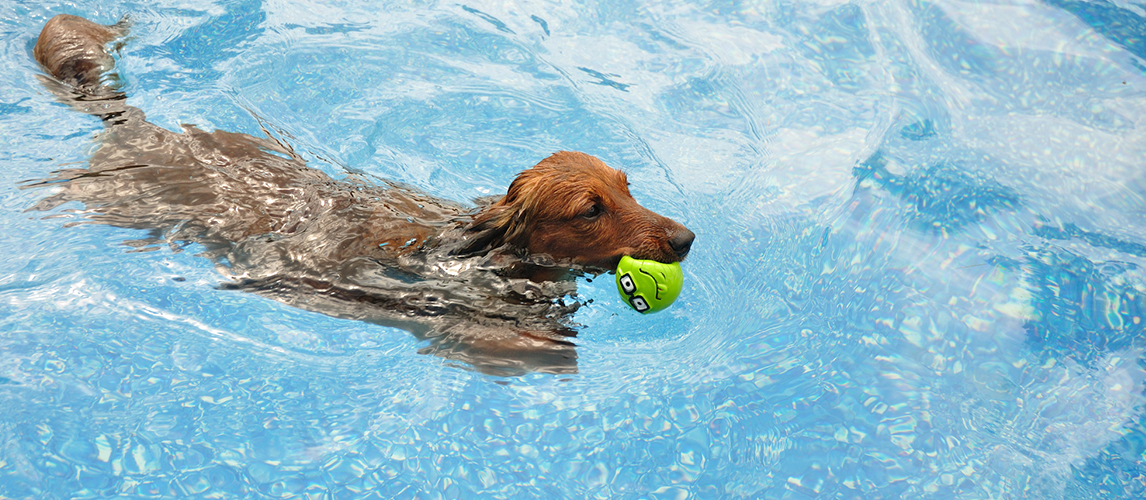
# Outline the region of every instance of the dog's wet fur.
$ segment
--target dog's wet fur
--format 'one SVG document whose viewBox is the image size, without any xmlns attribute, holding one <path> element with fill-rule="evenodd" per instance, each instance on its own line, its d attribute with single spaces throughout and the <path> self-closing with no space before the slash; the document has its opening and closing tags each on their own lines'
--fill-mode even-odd
<svg viewBox="0 0 1146 500">
<path fill-rule="evenodd" d="M 86 221 L 149 231 L 144 243 L 165 243 L 176 249 L 195 243 L 230 279 L 223 287 L 258 293 L 307 310 L 402 328 L 429 342 L 422 352 L 465 363 L 487 373 L 510 375 L 531 372 L 569 373 L 577 370 L 570 317 L 580 304 L 574 299 L 576 275 L 610 271 L 624 255 L 670 263 L 685 258 L 695 235 L 684 226 L 640 206 L 630 195 L 626 176 L 591 155 L 559 151 L 518 175 L 504 196 L 479 201 L 477 208 L 439 199 L 404 186 L 353 176 L 338 181 L 311 167 L 284 141 L 222 131 L 206 132 L 187 125 L 179 134 L 149 123 L 141 110 L 131 107 L 115 82 L 114 61 L 106 46 L 126 34 L 127 21 L 107 27 L 76 16 L 60 15 L 45 24 L 32 54 L 50 76 L 42 79 L 61 101 L 81 112 L 101 118 L 107 127 L 87 168 L 57 171 L 49 179 L 27 184 L 55 189 L 33 208 L 47 211 L 71 201 L 81 202 Z"/>
</svg>

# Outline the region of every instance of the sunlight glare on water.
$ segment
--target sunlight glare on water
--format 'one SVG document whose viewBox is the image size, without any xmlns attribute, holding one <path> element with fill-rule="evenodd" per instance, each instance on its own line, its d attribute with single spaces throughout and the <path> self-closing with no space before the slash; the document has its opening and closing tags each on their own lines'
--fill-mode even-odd
<svg viewBox="0 0 1146 500">
<path fill-rule="evenodd" d="M 956 1 L 516 2 L 136 2 L 0 5 L 7 83 L 0 85 L 1 218 L 0 303 L 0 498 L 1140 498 L 1146 494 L 1146 423 L 1143 419 L 1146 216 L 1146 10 L 1136 2 L 1044 0 L 985 3 Z M 577 374 L 494 377 L 417 351 L 424 345 L 404 331 L 312 312 L 218 286 L 225 280 L 195 246 L 147 245 L 144 232 L 83 223 L 82 205 L 68 204 L 47 213 L 29 211 L 46 193 L 20 187 L 63 168 L 81 168 L 98 145 L 99 121 L 68 109 L 42 87 L 30 50 L 44 22 L 63 12 L 109 24 L 130 13 L 135 25 L 116 59 L 124 90 L 150 121 L 173 131 L 182 124 L 283 138 L 314 167 L 339 178 L 357 172 L 460 201 L 503 193 L 515 174 L 557 150 L 585 151 L 628 173 L 633 196 L 646 207 L 683 223 L 697 234 L 678 303 L 654 316 L 638 316 L 617 299 L 612 275 L 579 280 Z"/>
</svg>

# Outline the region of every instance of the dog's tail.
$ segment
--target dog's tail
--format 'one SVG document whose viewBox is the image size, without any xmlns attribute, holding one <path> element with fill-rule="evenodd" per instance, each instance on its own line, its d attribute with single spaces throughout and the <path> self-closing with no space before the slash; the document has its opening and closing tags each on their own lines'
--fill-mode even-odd
<svg viewBox="0 0 1146 500">
<path fill-rule="evenodd" d="M 46 23 L 33 50 L 34 57 L 56 81 L 45 81 L 46 85 L 63 100 L 84 112 L 100 116 L 106 121 L 122 114 L 124 95 L 118 90 L 115 76 L 110 74 L 116 63 L 107 49 L 107 44 L 126 35 L 130 21 L 126 16 L 115 25 L 105 26 L 74 15 L 57 15 Z"/>
</svg>

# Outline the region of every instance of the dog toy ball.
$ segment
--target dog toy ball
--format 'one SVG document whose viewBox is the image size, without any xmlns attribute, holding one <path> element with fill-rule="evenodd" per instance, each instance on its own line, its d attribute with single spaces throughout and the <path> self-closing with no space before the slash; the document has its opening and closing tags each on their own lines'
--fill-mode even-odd
<svg viewBox="0 0 1146 500">
<path fill-rule="evenodd" d="M 616 268 L 616 278 L 618 290 L 624 300 L 635 310 L 643 314 L 655 312 L 665 309 L 675 301 L 683 287 L 683 274 L 679 263 L 666 264 L 652 260 L 640 260 L 624 255 Z"/>
</svg>

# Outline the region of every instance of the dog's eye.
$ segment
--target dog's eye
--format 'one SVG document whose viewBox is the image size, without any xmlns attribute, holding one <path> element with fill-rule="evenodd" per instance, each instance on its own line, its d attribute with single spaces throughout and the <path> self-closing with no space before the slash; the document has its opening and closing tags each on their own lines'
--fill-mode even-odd
<svg viewBox="0 0 1146 500">
<path fill-rule="evenodd" d="M 594 202 L 582 215 L 582 217 L 592 220 L 597 218 L 601 215 L 603 211 L 602 207 L 598 204 Z"/>
</svg>

